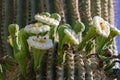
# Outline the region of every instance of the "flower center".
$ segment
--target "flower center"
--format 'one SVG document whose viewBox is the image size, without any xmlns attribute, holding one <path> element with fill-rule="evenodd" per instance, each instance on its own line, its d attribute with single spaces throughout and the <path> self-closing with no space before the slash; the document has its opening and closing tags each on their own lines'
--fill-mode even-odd
<svg viewBox="0 0 120 80">
<path fill-rule="evenodd" d="M 37 28 L 39 27 L 43 24 L 40 23 L 36 23 L 31 26 Z"/>
<path fill-rule="evenodd" d="M 101 31 L 102 30 L 106 30 L 106 27 L 104 23 L 100 22 Z"/>
<path fill-rule="evenodd" d="M 43 18 L 46 18 L 46 15 L 43 15 Z"/>
<path fill-rule="evenodd" d="M 41 43 L 46 43 L 48 41 L 46 39 L 42 38 L 35 38 L 34 40 Z"/>
</svg>

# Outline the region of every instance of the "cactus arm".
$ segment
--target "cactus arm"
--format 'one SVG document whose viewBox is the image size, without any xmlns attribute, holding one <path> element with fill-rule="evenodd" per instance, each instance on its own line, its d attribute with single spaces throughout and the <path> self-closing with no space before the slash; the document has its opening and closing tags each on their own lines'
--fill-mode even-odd
<svg viewBox="0 0 120 80">
<path fill-rule="evenodd" d="M 12 24 L 10 25 L 9 25 L 8 29 L 12 40 L 14 52 L 14 54 L 16 54 L 20 51 L 20 47 L 18 43 L 18 36 L 19 26 L 16 24 Z"/>
<path fill-rule="evenodd" d="M 14 9 L 10 9 L 14 7 L 10 5 L 13 5 L 13 0 L 11 1 L 12 0 L 8 0 L 6 1 L 2 1 L 3 7 L 5 5 L 4 9 L 4 13 L 3 14 L 5 15 L 3 19 L 3 28 L 1 29 L 3 29 L 2 33 L 3 31 L 2 35 L 3 33 L 2 38 L 3 39 L 2 42 L 4 46 L 4 48 L 3 49 L 5 54 L 11 54 L 12 53 L 12 49 L 11 48 L 7 42 L 8 30 L 7 26 L 12 23 L 13 23 L 14 17 Z"/>
<path fill-rule="evenodd" d="M 79 23 L 80 19 L 78 9 L 78 3 L 77 5 L 78 1 L 79 0 L 65 0 L 66 12 L 67 10 L 66 14 L 66 18 L 67 22 L 68 23 L 73 27 L 78 20 Z"/>
<path fill-rule="evenodd" d="M 102 6 L 101 11 L 101 17 L 103 17 L 107 22 L 108 20 L 108 0 L 101 0 L 101 8 Z"/>
<path fill-rule="evenodd" d="M 27 75 L 26 71 L 26 67 L 25 69 L 26 65 L 26 59 L 25 52 L 21 50 L 21 48 L 18 42 L 18 36 L 19 26 L 15 24 L 11 24 L 9 27 L 9 32 L 11 36 L 13 44 L 14 55 L 16 59 L 17 60 L 20 67 L 22 73 L 25 78 L 26 78 L 26 73 Z"/>
<path fill-rule="evenodd" d="M 115 22 L 114 17 L 115 17 L 114 10 L 114 1 L 112 0 L 108 0 L 108 12 L 109 10 L 108 15 L 108 20 L 110 24 L 114 25 L 114 20 Z"/>
<path fill-rule="evenodd" d="M 65 69 L 66 80 L 74 80 L 74 55 L 68 48 L 68 51 L 66 51 L 66 62 L 65 60 L 66 66 L 65 64 L 66 69 L 65 67 L 66 71 Z"/>
<path fill-rule="evenodd" d="M 57 0 L 58 4 L 59 13 L 58 11 L 59 15 L 60 13 L 61 19 L 61 24 L 66 22 L 65 14 L 63 1 L 61 0 Z"/>
<path fill-rule="evenodd" d="M 61 0 L 48 0 L 48 4 L 49 12 L 52 13 L 59 13 L 62 18 L 61 23 L 65 23 L 65 17 L 63 8 L 64 4 L 63 6 L 63 1 Z"/>
<path fill-rule="evenodd" d="M 26 13 L 26 0 L 17 0 L 17 17 L 16 21 L 18 25 L 24 27 L 25 26 L 27 21 L 26 20 L 26 16 L 27 18 Z"/>
<path fill-rule="evenodd" d="M 81 11 L 80 9 L 81 13 L 82 16 L 81 17 L 82 22 L 86 25 L 84 26 L 87 26 L 85 30 L 86 31 L 87 31 L 89 26 L 93 23 L 90 22 L 92 21 L 91 14 L 91 5 L 90 4 L 91 0 L 81 0 L 81 6 L 80 7 Z"/>
<path fill-rule="evenodd" d="M 40 2 L 40 0 L 31 0 L 31 19 L 34 20 L 34 15 L 40 12 L 40 8 L 41 8 L 39 4 Z"/>
<path fill-rule="evenodd" d="M 46 12 L 47 11 L 47 7 L 45 1 L 46 0 L 38 0 L 41 2 L 37 4 L 40 4 L 40 8 L 39 6 L 40 9 L 40 12 Z"/>
<path fill-rule="evenodd" d="M 95 16 L 97 16 L 95 15 L 101 16 L 101 0 L 92 0 L 91 7 L 92 7 L 91 11 L 92 9 L 92 14 L 91 14 L 93 18 Z"/>
<path fill-rule="evenodd" d="M 85 80 L 93 80 L 93 73 L 91 67 L 91 63 L 89 59 L 85 59 L 84 61 L 85 69 L 85 73 L 86 71 L 85 76 Z"/>
<path fill-rule="evenodd" d="M 53 55 L 51 54 L 53 54 L 52 50 L 49 50 L 47 51 L 48 53 L 47 66 L 47 79 L 52 80 L 53 80 L 53 73 L 52 75 L 53 67 L 52 69 L 53 61 Z"/>
<path fill-rule="evenodd" d="M 81 79 L 85 80 L 85 72 L 84 63 L 82 57 L 82 55 L 77 53 L 75 53 L 75 58 L 74 56 L 75 60 L 75 80 L 83 80 Z"/>
<path fill-rule="evenodd" d="M 1 33 L 0 31 L 0 44 L 2 45 L 2 33 L 1 35 L 3 24 L 2 26 L 3 18 L 3 14 L 2 16 L 3 11 L 2 7 L 3 8 L 2 4 L 3 4 L 2 0 L 0 0 L 0 19 L 2 19 L 0 22 L 0 27 L 1 25 L 0 29 Z M 0 55 L 1 53 L 0 57 L 2 54 L 3 50 L 4 49 L 0 48 Z M 1 46 L 1 47 L 2 47 L 3 46 Z"/>
</svg>

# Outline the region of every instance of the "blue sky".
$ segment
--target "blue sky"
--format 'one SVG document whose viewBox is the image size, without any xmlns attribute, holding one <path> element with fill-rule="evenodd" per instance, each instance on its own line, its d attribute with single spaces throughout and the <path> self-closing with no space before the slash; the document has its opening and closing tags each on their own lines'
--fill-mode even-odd
<svg viewBox="0 0 120 80">
<path fill-rule="evenodd" d="M 120 30 L 120 0 L 116 0 L 117 2 L 116 3 L 116 7 L 115 5 L 116 9 L 115 8 L 116 12 L 116 16 L 115 14 L 116 20 L 115 21 L 117 28 L 119 28 Z M 118 51 L 120 54 L 120 36 L 118 37 L 117 38 Z"/>
</svg>

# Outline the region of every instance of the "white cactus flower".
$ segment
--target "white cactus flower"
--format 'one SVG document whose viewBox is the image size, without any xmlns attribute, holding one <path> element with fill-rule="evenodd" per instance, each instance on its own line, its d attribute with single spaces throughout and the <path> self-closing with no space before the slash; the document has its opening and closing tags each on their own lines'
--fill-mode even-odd
<svg viewBox="0 0 120 80">
<path fill-rule="evenodd" d="M 34 48 L 42 50 L 46 50 L 52 48 L 53 46 L 52 40 L 45 37 L 39 36 L 31 36 L 33 37 L 29 37 L 29 39 L 27 41 L 29 45 L 30 46 Z"/>
<path fill-rule="evenodd" d="M 49 31 L 50 31 L 50 27 L 48 25 L 44 25 L 40 23 L 34 23 L 36 24 L 31 24 L 26 26 L 24 29 L 26 32 L 36 34 L 43 33 Z"/>
<path fill-rule="evenodd" d="M 98 16 L 94 16 L 96 17 L 93 17 L 93 24 L 96 28 L 97 32 L 101 35 L 105 37 L 108 37 L 110 33 L 110 28 L 108 22 L 107 22 L 102 18 Z"/>
<path fill-rule="evenodd" d="M 45 23 L 49 25 L 58 26 L 59 25 L 59 21 L 54 19 L 55 18 L 46 17 L 45 15 L 41 15 L 37 14 L 36 16 L 35 14 L 35 19 L 41 22 Z"/>
<path fill-rule="evenodd" d="M 70 29 L 65 29 L 64 31 L 67 36 L 68 36 L 70 40 L 69 41 L 71 40 L 74 44 L 79 44 L 78 38 L 77 37 L 74 31 Z"/>
<path fill-rule="evenodd" d="M 118 36 L 120 36 L 120 30 L 113 26 L 114 25 L 109 24 L 111 32 L 110 31 L 110 35 L 113 37 Z"/>
</svg>

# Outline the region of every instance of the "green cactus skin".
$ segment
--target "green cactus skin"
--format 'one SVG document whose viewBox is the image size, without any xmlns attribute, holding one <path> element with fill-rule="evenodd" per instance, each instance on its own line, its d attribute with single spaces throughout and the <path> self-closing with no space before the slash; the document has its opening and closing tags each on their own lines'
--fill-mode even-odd
<svg viewBox="0 0 120 80">
<path fill-rule="evenodd" d="M 2 34 L 3 34 L 1 38 L 2 38 L 2 42 L 4 46 L 3 47 L 3 53 L 6 54 L 11 54 L 12 52 L 12 50 L 7 41 L 7 40 L 8 36 L 7 38 L 8 34 L 8 30 L 7 26 L 12 23 L 13 23 L 14 18 L 13 20 L 14 16 L 14 12 L 13 14 L 14 10 L 10 9 L 14 7 L 10 5 L 13 5 L 13 0 L 11 1 L 12 0 L 8 0 L 6 1 L 2 1 L 4 8 L 3 6 L 4 10 L 4 13 L 3 11 L 4 16 L 3 21 L 3 27 L 1 28 L 2 30 Z"/>
<path fill-rule="evenodd" d="M 115 22 L 114 17 L 114 0 L 108 0 L 108 13 L 109 11 L 108 16 L 109 16 L 108 19 L 109 23 L 113 25 L 114 25 L 114 20 Z"/>
<path fill-rule="evenodd" d="M 101 17 L 104 18 L 107 22 L 108 20 L 108 0 L 101 0 Z"/>
<path fill-rule="evenodd" d="M 92 7 L 91 11 L 92 9 L 92 17 L 97 16 L 95 15 L 101 16 L 101 1 L 99 0 L 92 0 L 91 6 L 92 4 L 91 9 Z"/>
<path fill-rule="evenodd" d="M 26 24 L 30 23 L 31 21 L 31 2 L 32 1 L 28 0 L 26 2 L 26 8 L 27 6 L 26 11 Z"/>
<path fill-rule="evenodd" d="M 36 80 L 36 74 L 34 70 L 34 62 L 33 57 L 31 57 L 28 62 L 27 64 L 27 68 L 28 80 Z"/>
<path fill-rule="evenodd" d="M 45 52 L 44 50 L 36 49 L 37 48 L 32 48 L 33 52 L 34 60 L 34 70 L 37 72 L 39 70 L 41 61 L 42 61 L 43 56 Z"/>
<path fill-rule="evenodd" d="M 26 13 L 27 14 L 26 8 L 27 10 L 26 4 L 26 0 L 17 0 L 17 19 L 16 20 L 17 24 L 21 27 L 25 27 L 25 26 L 27 22 L 26 17 L 27 17 Z"/>
<path fill-rule="evenodd" d="M 36 80 L 46 80 L 47 78 L 47 73 L 46 75 L 47 71 L 46 72 L 47 68 L 47 62 L 48 54 L 46 52 L 43 56 L 42 60 L 41 61 L 39 70 L 36 77 L 37 77 Z"/>
<path fill-rule="evenodd" d="M 99 70 L 98 69 L 98 65 L 99 61 L 96 57 L 92 56 L 89 58 L 89 59 L 91 63 L 91 68 L 93 72 L 93 80 L 101 80 L 101 75 Z"/>
<path fill-rule="evenodd" d="M 86 74 L 85 72 L 85 80 L 93 80 L 93 72 L 91 68 L 91 61 L 88 59 L 84 59 L 83 62 L 84 62 L 85 70 Z"/>
<path fill-rule="evenodd" d="M 65 80 L 74 80 L 74 54 L 70 51 L 72 50 L 68 50 L 66 53 L 66 60 L 65 64 L 64 68 L 65 66 L 65 71 L 64 76 L 65 74 Z"/>
<path fill-rule="evenodd" d="M 45 5 L 48 5 L 44 2 L 47 0 L 39 0 L 40 2 L 41 3 L 36 2 L 41 6 L 39 6 L 40 10 L 40 12 L 46 12 L 47 10 L 47 6 Z"/>
<path fill-rule="evenodd" d="M 56 13 L 60 14 L 61 18 L 62 18 L 61 23 L 65 23 L 65 17 L 63 7 L 64 6 L 62 0 L 46 0 L 46 4 L 47 8 L 50 13 Z"/>
<path fill-rule="evenodd" d="M 93 79 L 97 80 L 101 80 L 100 72 L 98 71 L 94 72 L 93 76 L 94 74 Z"/>
<path fill-rule="evenodd" d="M 72 26 L 73 27 L 75 25 L 76 21 L 80 21 L 80 19 L 78 9 L 78 3 L 77 5 L 78 1 L 79 0 L 67 0 L 63 1 L 65 2 L 65 7 L 66 11 L 65 16 L 66 14 L 66 22 Z"/>
<path fill-rule="evenodd" d="M 76 53 L 74 58 L 75 64 L 75 74 L 74 79 L 77 80 L 85 80 L 85 72 L 84 63 L 82 57 L 82 56 L 83 55 L 79 54 Z"/>
<path fill-rule="evenodd" d="M 21 69 L 22 74 L 27 80 L 27 75 L 26 68 L 27 58 L 29 55 L 29 51 L 27 43 L 27 39 L 29 36 L 25 31 L 24 33 L 24 29 L 21 29 L 19 32 L 19 26 L 16 24 L 10 24 L 12 25 L 8 25 L 10 26 L 8 27 L 10 35 L 12 39 L 12 42 L 15 42 L 13 43 L 14 55 L 15 57 L 18 62 L 19 65 Z M 19 38 L 19 42 L 18 40 Z"/>
<path fill-rule="evenodd" d="M 34 15 L 40 12 L 40 8 L 41 8 L 39 4 L 40 2 L 40 0 L 31 0 L 31 19 L 34 20 Z"/>
<path fill-rule="evenodd" d="M 92 20 L 91 15 L 91 5 L 90 4 L 91 0 L 81 0 L 79 3 L 81 4 L 79 8 L 80 9 L 82 10 L 78 10 L 82 12 L 80 12 L 81 14 L 81 21 L 85 24 L 86 28 L 87 31 L 88 29 L 88 27 L 92 24 L 91 21 Z"/>
<path fill-rule="evenodd" d="M 52 50 L 49 50 L 47 51 L 48 53 L 47 66 L 47 80 L 53 80 L 53 79 L 52 76 L 53 78 L 52 71 L 53 71 L 52 68 L 53 57 L 52 52 L 53 54 Z"/>
<path fill-rule="evenodd" d="M 64 70 L 63 65 L 59 65 L 59 64 L 55 67 L 57 67 L 57 71 L 55 72 L 57 72 L 56 79 L 59 80 L 64 80 Z"/>
<path fill-rule="evenodd" d="M 0 50 L 0 56 L 4 55 L 3 54 L 4 49 L 3 51 L 4 48 L 3 47 L 3 40 L 2 42 L 3 34 L 3 22 L 2 24 L 3 20 L 3 16 L 5 16 L 1 14 L 3 14 L 3 5 L 2 7 L 3 3 L 2 0 L 0 0 L 0 20 L 1 18 L 0 24 L 1 28 L 0 26 L 0 32 L 1 30 L 0 35 L 0 45 L 1 43 Z"/>
<path fill-rule="evenodd" d="M 50 5 L 49 3 L 50 7 L 49 5 L 50 11 L 52 13 L 59 12 L 59 9 L 57 4 L 57 0 L 49 0 Z"/>
<path fill-rule="evenodd" d="M 53 80 L 56 80 L 57 78 L 57 71 L 56 73 L 57 69 L 57 64 L 58 66 L 57 62 L 58 50 L 58 42 L 54 42 L 54 45 L 53 56 L 52 69 Z"/>
<path fill-rule="evenodd" d="M 61 23 L 59 24 L 62 24 L 66 22 L 64 9 L 64 5 L 62 0 L 58 0 L 59 8 L 59 13 L 61 16 Z"/>
</svg>

